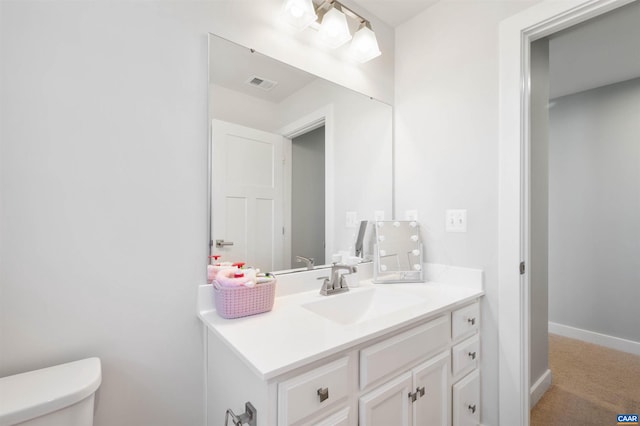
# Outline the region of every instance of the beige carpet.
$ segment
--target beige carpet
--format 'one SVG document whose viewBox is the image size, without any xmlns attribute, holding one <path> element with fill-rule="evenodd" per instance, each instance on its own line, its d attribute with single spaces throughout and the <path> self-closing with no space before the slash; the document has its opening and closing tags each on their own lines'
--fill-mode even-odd
<svg viewBox="0 0 640 426">
<path fill-rule="evenodd" d="M 549 367 L 552 373 L 552 385 L 531 412 L 531 426 L 615 425 L 617 414 L 640 413 L 640 356 L 633 355 L 584 342 L 549 334 Z"/>
</svg>

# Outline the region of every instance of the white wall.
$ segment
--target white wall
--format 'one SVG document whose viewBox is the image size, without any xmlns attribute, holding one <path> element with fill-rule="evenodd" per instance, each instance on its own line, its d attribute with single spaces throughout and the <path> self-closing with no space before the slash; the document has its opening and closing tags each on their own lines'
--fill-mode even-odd
<svg viewBox="0 0 640 426">
<path fill-rule="evenodd" d="M 530 6 L 532 2 L 444 2 L 436 4 L 397 29 L 396 38 L 396 100 L 395 104 L 396 182 L 396 214 L 402 218 L 406 209 L 417 209 L 424 234 L 427 262 L 442 263 L 483 269 L 487 294 L 483 303 L 482 320 L 482 390 L 483 400 L 482 423 L 488 425 L 498 424 L 498 352 L 497 329 L 498 290 L 497 275 L 498 221 L 498 25 L 501 20 Z M 448 207 L 468 209 L 468 233 L 444 233 L 445 211 Z"/>
<path fill-rule="evenodd" d="M 640 145 L 637 140 L 640 133 L 640 78 L 555 99 L 550 110 L 549 211 L 549 320 L 556 323 L 633 341 L 640 342 L 637 302 L 640 298 L 640 273 L 638 269 L 640 254 Z"/>
<path fill-rule="evenodd" d="M 221 120 L 269 132 L 276 132 L 278 123 L 278 104 L 271 102 L 214 84 L 210 84 L 209 87 L 209 122 L 213 119 Z"/>
<path fill-rule="evenodd" d="M 173 2 L 148 1 L 88 2 L 8 0 L 0 2 L 1 73 L 0 180 L 0 376 L 89 356 L 99 356 L 103 362 L 103 379 L 97 409 L 96 425 L 197 425 L 203 422 L 203 371 L 201 328 L 195 314 L 196 286 L 204 281 L 207 246 L 207 32 L 211 31 L 340 82 L 375 91 L 380 98 L 391 98 L 393 75 L 393 33 L 377 24 L 376 31 L 385 51 L 384 58 L 365 67 L 343 66 L 335 55 L 298 47 L 302 45 L 272 21 L 280 0 L 249 1 Z"/>
</svg>

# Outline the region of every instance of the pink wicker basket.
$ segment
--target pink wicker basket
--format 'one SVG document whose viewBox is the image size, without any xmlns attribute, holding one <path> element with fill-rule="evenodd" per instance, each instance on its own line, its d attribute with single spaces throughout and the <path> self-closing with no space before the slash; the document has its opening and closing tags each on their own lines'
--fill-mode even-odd
<svg viewBox="0 0 640 426">
<path fill-rule="evenodd" d="M 274 305 L 276 280 L 275 279 L 270 282 L 259 284 L 254 287 L 236 286 L 232 287 L 222 286 L 216 281 L 213 282 L 216 311 L 221 317 L 229 319 L 242 317 L 270 311 Z"/>
</svg>

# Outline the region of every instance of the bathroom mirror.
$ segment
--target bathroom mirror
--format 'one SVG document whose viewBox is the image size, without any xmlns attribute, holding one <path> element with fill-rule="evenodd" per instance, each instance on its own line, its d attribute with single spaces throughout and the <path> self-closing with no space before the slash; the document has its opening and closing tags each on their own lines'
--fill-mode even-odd
<svg viewBox="0 0 640 426">
<path fill-rule="evenodd" d="M 417 221 L 377 221 L 375 227 L 374 282 L 379 283 L 404 282 L 423 282 L 422 253 L 422 246 L 420 235 L 419 225 Z"/>
<path fill-rule="evenodd" d="M 306 263 L 296 261 L 296 257 L 313 258 L 315 266 L 330 264 L 335 253 L 353 253 L 360 220 L 373 220 L 374 214 L 392 217 L 392 107 L 386 104 L 214 35 L 209 34 L 210 211 L 211 255 L 220 255 L 219 261 L 242 261 L 263 271 L 288 272 L 305 270 Z"/>
</svg>

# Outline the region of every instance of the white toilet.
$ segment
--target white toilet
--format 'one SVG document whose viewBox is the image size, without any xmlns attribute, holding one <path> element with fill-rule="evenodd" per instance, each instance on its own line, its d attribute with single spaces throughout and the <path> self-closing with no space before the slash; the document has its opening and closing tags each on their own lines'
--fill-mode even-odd
<svg viewBox="0 0 640 426">
<path fill-rule="evenodd" d="M 86 359 L 6 377 L 0 379 L 0 426 L 18 425 L 23 426 L 93 426 L 94 408 L 94 395 L 101 382 L 101 365 L 99 357 Z"/>
</svg>

